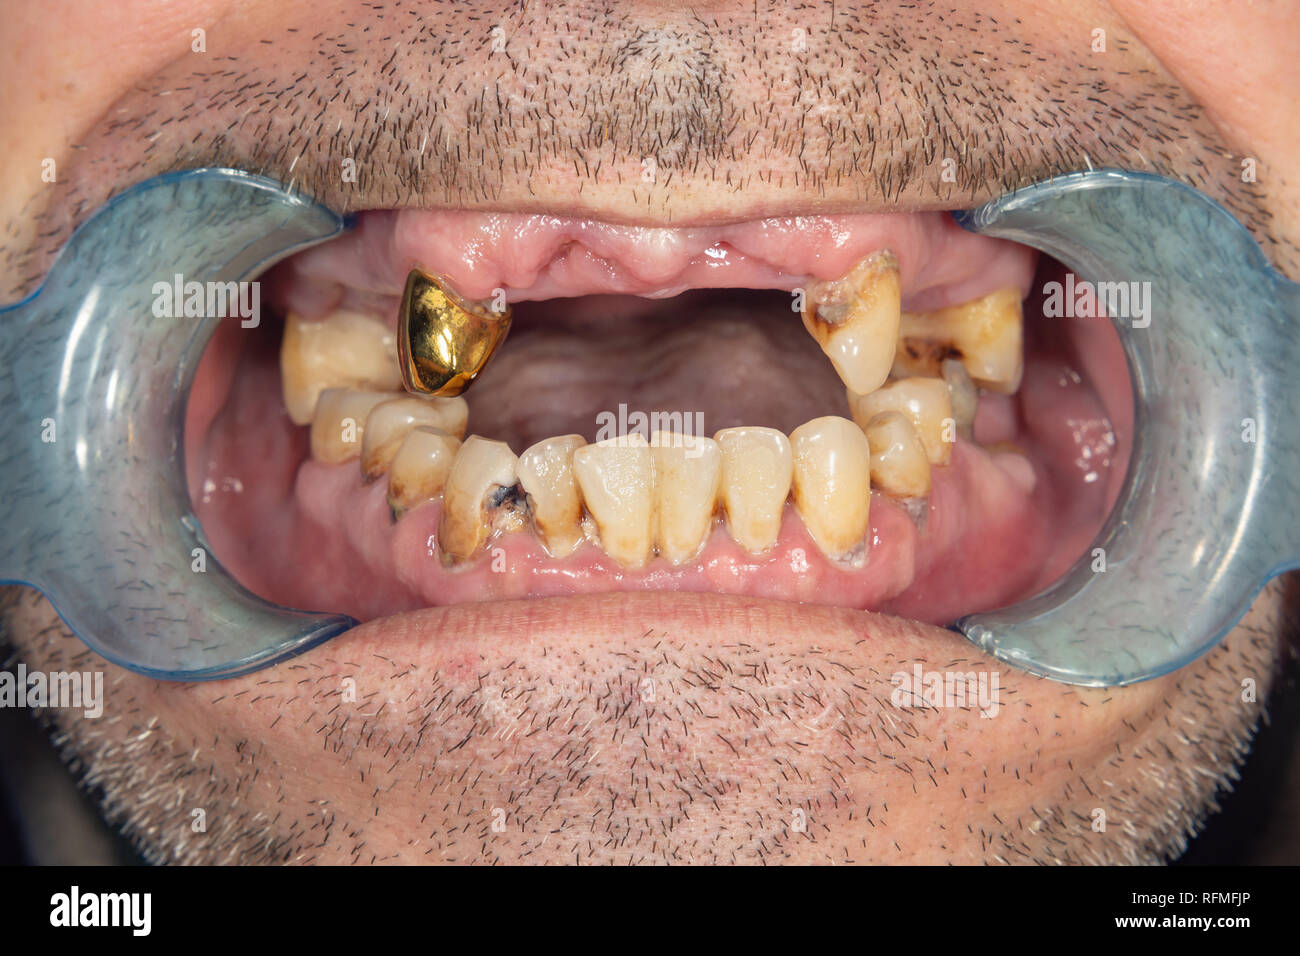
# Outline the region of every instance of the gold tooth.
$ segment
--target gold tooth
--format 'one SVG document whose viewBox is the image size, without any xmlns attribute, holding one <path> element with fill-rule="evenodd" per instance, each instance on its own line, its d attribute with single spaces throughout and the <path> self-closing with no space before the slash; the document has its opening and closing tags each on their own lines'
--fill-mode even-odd
<svg viewBox="0 0 1300 956">
<path fill-rule="evenodd" d="M 483 303 L 467 302 L 457 295 L 447 282 L 416 268 L 408 274 L 400 308 L 398 327 L 399 367 L 403 383 L 409 392 L 441 396 L 455 396 L 463 393 L 481 372 L 508 334 L 512 319 L 510 307 L 497 313 Z"/>
</svg>

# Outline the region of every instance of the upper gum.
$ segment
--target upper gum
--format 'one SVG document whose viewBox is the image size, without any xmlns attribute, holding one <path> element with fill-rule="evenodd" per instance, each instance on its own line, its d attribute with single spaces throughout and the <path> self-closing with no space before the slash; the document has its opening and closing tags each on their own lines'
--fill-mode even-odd
<svg viewBox="0 0 1300 956">
<path fill-rule="evenodd" d="M 1032 249 L 964 232 L 944 212 L 778 217 L 714 226 L 636 226 L 545 214 L 495 213 L 437 210 L 362 213 L 362 229 L 295 256 L 295 279 L 398 294 L 412 265 L 448 278 L 460 293 L 470 299 L 488 298 L 500 287 L 512 302 L 614 292 L 646 296 L 697 288 L 793 289 L 815 279 L 837 279 L 872 252 L 889 248 L 898 258 L 905 302 L 919 296 L 941 296 L 948 285 L 961 286 L 960 302 L 1010 284 L 1028 292 L 1035 264 Z M 730 251 L 724 261 L 707 256 L 706 251 L 723 245 Z"/>
</svg>

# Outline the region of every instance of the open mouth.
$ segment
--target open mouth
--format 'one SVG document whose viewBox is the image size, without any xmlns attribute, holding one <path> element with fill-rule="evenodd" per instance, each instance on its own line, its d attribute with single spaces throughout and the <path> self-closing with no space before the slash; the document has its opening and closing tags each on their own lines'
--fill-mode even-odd
<svg viewBox="0 0 1300 956">
<path fill-rule="evenodd" d="M 353 233 L 288 259 L 263 278 L 275 311 L 255 330 L 228 321 L 214 336 L 198 372 L 187 417 L 187 471 L 194 505 L 218 559 L 250 590 L 284 606 L 346 613 L 365 621 L 419 608 L 475 602 L 643 591 L 707 592 L 880 611 L 934 624 L 1017 601 L 1055 580 L 1085 552 L 1117 497 L 1131 444 L 1132 398 L 1119 341 L 1108 321 L 1043 317 L 1043 288 L 1065 269 L 1024 246 L 965 233 L 943 212 L 794 217 L 681 228 L 636 227 L 556 216 L 404 210 L 363 212 Z M 395 327 L 405 277 L 415 267 L 444 278 L 466 299 L 506 298 L 515 313 L 508 340 L 464 398 L 425 398 L 401 391 Z"/>
</svg>

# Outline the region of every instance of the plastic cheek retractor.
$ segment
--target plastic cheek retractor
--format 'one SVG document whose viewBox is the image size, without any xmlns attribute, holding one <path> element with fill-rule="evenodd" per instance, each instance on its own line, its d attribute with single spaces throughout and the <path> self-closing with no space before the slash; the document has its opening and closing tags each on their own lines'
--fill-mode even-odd
<svg viewBox="0 0 1300 956">
<path fill-rule="evenodd" d="M 185 479 L 183 434 L 187 397 L 203 350 L 220 319 L 156 317 L 157 283 L 243 283 L 294 251 L 338 235 L 347 224 L 333 212 L 289 194 L 270 180 L 226 169 L 204 169 L 153 178 L 116 197 L 79 228 L 60 253 L 41 288 L 16 306 L 0 310 L 0 427 L 8 453 L 0 466 L 0 578 L 42 590 L 72 630 L 92 649 L 121 666 L 158 678 L 193 680 L 224 678 L 256 670 L 316 645 L 356 625 L 352 618 L 278 608 L 243 589 L 212 555 L 191 507 Z"/>
<path fill-rule="evenodd" d="M 1240 619 L 1269 578 L 1300 565 L 1300 533 L 1295 520 L 1300 458 L 1300 324 L 1300 287 L 1275 272 L 1245 228 L 1220 206 L 1188 186 L 1155 175 L 1103 170 L 1074 174 L 1029 187 L 958 217 L 972 231 L 1025 243 L 1054 256 L 1087 282 L 1149 282 L 1150 322 L 1113 317 L 1128 363 L 1135 401 L 1134 448 L 1117 505 L 1091 548 L 1063 578 L 1033 598 L 1004 610 L 964 617 L 954 625 L 976 645 L 1019 668 L 1069 683 L 1102 686 L 1122 685 L 1160 676 L 1185 665 L 1218 643 Z"/>
<path fill-rule="evenodd" d="M 352 618 L 279 609 L 241 588 L 211 555 L 191 508 L 184 477 L 183 431 L 186 400 L 200 356 L 219 319 L 155 318 L 155 286 L 180 274 L 186 282 L 244 282 L 295 251 L 339 234 L 346 222 L 264 179 L 229 170 L 211 169 L 164 176 L 137 186 L 110 202 L 72 236 L 40 291 L 0 313 L 0 350 L 9 376 L 0 376 L 0 428 L 10 453 L 0 465 L 0 579 L 38 586 L 84 643 L 121 666 L 158 678 L 198 680 L 233 676 L 273 664 L 350 629 Z M 1300 358 L 1290 322 L 1300 311 L 1300 290 L 1273 272 L 1246 231 L 1220 207 L 1188 187 L 1154 176 L 1103 171 L 1068 176 L 1024 190 L 961 217 L 969 229 L 1030 244 L 1060 259 L 1084 281 L 1149 281 L 1154 312 L 1148 329 L 1117 321 L 1136 393 L 1135 444 L 1124 490 L 1096 545 L 1106 556 L 1102 573 L 1089 555 L 1046 592 L 1012 608 L 963 618 L 956 626 L 976 644 L 1017 667 L 1074 684 L 1113 685 L 1139 681 L 1179 668 L 1215 644 L 1237 622 L 1267 578 L 1297 565 L 1298 533 L 1287 521 L 1296 479 L 1295 387 L 1289 374 Z M 1242 441 L 1245 419 L 1253 422 L 1253 442 Z"/>
</svg>

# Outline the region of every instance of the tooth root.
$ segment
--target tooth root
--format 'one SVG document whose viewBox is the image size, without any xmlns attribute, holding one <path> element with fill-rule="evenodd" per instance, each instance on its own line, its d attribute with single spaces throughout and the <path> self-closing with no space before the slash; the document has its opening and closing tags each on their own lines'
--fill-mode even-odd
<svg viewBox="0 0 1300 956">
<path fill-rule="evenodd" d="M 794 465 L 793 494 L 795 505 L 808 531 L 820 549 L 831 558 L 850 558 L 861 548 L 869 526 L 871 456 L 867 439 L 861 428 L 846 419 L 829 415 L 806 423 L 790 434 Z"/>
<path fill-rule="evenodd" d="M 655 543 L 658 553 L 674 565 L 686 563 L 698 555 L 712 528 L 721 480 L 721 454 L 716 441 L 706 437 L 656 430 L 651 437 L 654 478 Z"/>
<path fill-rule="evenodd" d="M 811 282 L 805 291 L 803 323 L 829 358 L 846 386 L 856 393 L 870 392 L 881 386 L 890 374 L 899 333 L 901 288 L 897 262 L 889 251 L 880 251 L 866 258 L 840 280 Z"/>
<path fill-rule="evenodd" d="M 287 316 L 280 354 L 282 396 L 290 417 L 296 424 L 305 425 L 312 421 L 319 394 L 327 388 L 348 388 L 372 391 L 401 391 L 395 334 L 384 322 L 364 314 L 341 311 L 319 321 L 307 321 L 292 313 Z"/>
<path fill-rule="evenodd" d="M 953 414 L 948 386 L 941 378 L 905 378 L 891 383 L 869 394 L 859 395 L 849 392 L 848 399 L 854 421 L 864 428 L 876 415 L 886 411 L 899 411 L 910 419 L 920 438 L 931 465 L 947 465 L 950 459 L 952 443 L 957 440 L 957 424 Z"/>
<path fill-rule="evenodd" d="M 406 512 L 426 502 L 437 499 L 442 495 L 454 460 L 461 443 L 458 437 L 438 428 L 418 425 L 407 434 L 393 457 L 388 473 L 388 503 L 395 517 L 399 518 Z"/>
<path fill-rule="evenodd" d="M 721 466 L 721 497 L 730 535 L 747 553 L 758 554 L 770 550 L 777 542 L 787 499 L 793 479 L 793 457 L 789 439 L 779 430 L 761 427 L 737 427 L 717 431 L 714 438 L 720 450 Z"/>
<path fill-rule="evenodd" d="M 386 471 L 407 435 L 418 426 L 432 427 L 463 438 L 467 424 L 468 406 L 462 398 L 424 398 L 406 397 L 384 402 L 371 410 L 366 420 L 361 449 L 361 467 L 366 480 L 373 480 Z"/>
<path fill-rule="evenodd" d="M 920 498 L 928 496 L 931 488 L 931 468 L 923 445 L 910 419 L 900 412 L 886 411 L 874 416 L 863 429 L 870 449 L 870 474 L 872 486 L 893 497 Z"/>
<path fill-rule="evenodd" d="M 573 458 L 573 470 L 588 511 L 596 523 L 602 549 L 619 563 L 631 569 L 643 568 L 649 561 L 653 544 L 653 467 L 650 447 L 644 437 L 636 433 L 623 437 L 609 439 L 577 449 Z"/>
<path fill-rule="evenodd" d="M 364 441 L 365 427 L 369 415 L 376 406 L 401 397 L 401 393 L 365 391 L 342 388 L 328 388 L 320 393 L 311 422 L 310 442 L 312 458 L 327 463 L 338 463 L 360 457 Z"/>
<path fill-rule="evenodd" d="M 458 450 L 446 480 L 438 536 L 440 546 L 445 556 L 453 561 L 465 560 L 476 554 L 494 532 L 504 524 L 508 528 L 519 523 L 513 518 L 516 512 L 510 492 L 517 483 L 517 459 L 506 443 L 471 435 Z M 497 510 L 510 511 L 511 515 L 496 515 Z"/>
<path fill-rule="evenodd" d="M 927 313 L 904 313 L 901 318 L 894 373 L 898 377 L 918 375 L 939 376 L 942 361 L 951 358 L 959 358 L 976 385 L 1008 395 L 1018 389 L 1023 372 L 1023 315 L 1019 289 L 1006 287 L 976 300 Z"/>
<path fill-rule="evenodd" d="M 568 435 L 546 439 L 533 445 L 520 456 L 517 468 L 521 488 L 527 494 L 536 533 L 549 554 L 558 558 L 571 554 L 584 539 L 582 527 L 582 498 L 573 470 L 574 453 L 587 444 L 582 435 Z"/>
</svg>

